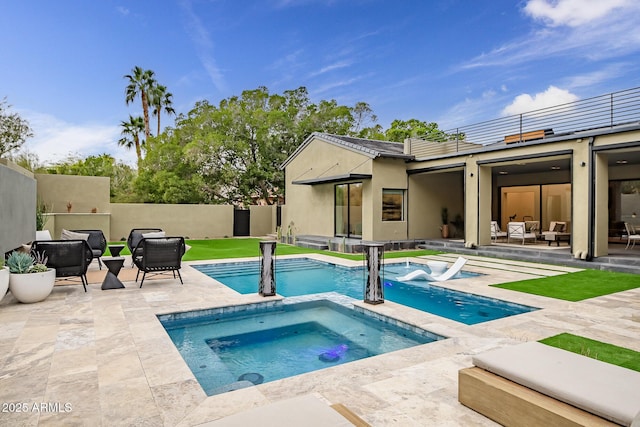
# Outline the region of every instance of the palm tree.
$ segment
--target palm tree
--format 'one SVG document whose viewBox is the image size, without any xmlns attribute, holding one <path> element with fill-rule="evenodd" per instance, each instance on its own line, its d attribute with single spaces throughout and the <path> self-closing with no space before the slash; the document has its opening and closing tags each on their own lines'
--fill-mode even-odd
<svg viewBox="0 0 640 427">
<path fill-rule="evenodd" d="M 143 70 L 140 66 L 135 66 L 132 73 L 124 76 L 130 81 L 125 90 L 126 102 L 127 105 L 134 101 L 138 95 L 140 95 L 143 109 L 144 127 L 145 137 L 148 139 L 150 135 L 149 116 L 149 97 L 156 83 L 154 76 L 154 72 L 151 70 Z"/>
<path fill-rule="evenodd" d="M 134 117 L 130 115 L 129 117 L 129 121 L 121 121 L 121 125 L 123 129 L 121 133 L 123 136 L 118 142 L 118 146 L 123 146 L 129 149 L 135 146 L 138 164 L 139 165 L 142 159 L 141 148 L 145 141 L 140 139 L 140 135 L 145 129 L 144 121 L 142 117 Z"/>
<path fill-rule="evenodd" d="M 175 111 L 173 107 L 172 93 L 168 92 L 166 86 L 161 85 L 157 84 L 153 89 L 151 93 L 151 104 L 154 108 L 152 114 L 157 117 L 157 135 L 161 134 L 160 133 L 160 128 L 161 114 L 164 106 L 164 112 L 169 115 L 175 115 Z"/>
</svg>

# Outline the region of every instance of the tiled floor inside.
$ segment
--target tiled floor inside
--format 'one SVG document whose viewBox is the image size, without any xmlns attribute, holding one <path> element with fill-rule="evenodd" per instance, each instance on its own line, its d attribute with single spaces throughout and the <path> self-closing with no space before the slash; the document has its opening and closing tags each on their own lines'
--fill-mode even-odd
<svg viewBox="0 0 640 427">
<path fill-rule="evenodd" d="M 126 289 L 101 291 L 99 283 L 91 284 L 87 293 L 79 285 L 57 286 L 45 301 L 34 304 L 19 304 L 9 292 L 0 304 L 0 425 L 40 426 L 51 425 L 101 425 L 198 426 L 241 411 L 298 396 L 313 395 L 329 403 L 342 403 L 373 426 L 486 426 L 494 423 L 457 402 L 457 373 L 460 368 L 471 366 L 471 355 L 493 348 L 543 338 L 565 331 L 640 350 L 640 289 L 573 303 L 493 288 L 491 284 L 558 274 L 575 270 L 570 268 L 470 256 L 465 269 L 487 274 L 480 277 L 444 282 L 442 286 L 542 308 L 537 311 L 470 326 L 389 302 L 366 307 L 442 335 L 448 339 L 211 397 L 206 396 L 157 319 L 156 314 L 224 306 L 266 300 L 257 294 L 240 295 L 185 264 L 182 270 L 184 285 L 170 278 L 147 280 L 141 289 L 133 282 L 125 282 Z M 422 258 L 454 261 L 457 255 L 440 255 Z"/>
</svg>

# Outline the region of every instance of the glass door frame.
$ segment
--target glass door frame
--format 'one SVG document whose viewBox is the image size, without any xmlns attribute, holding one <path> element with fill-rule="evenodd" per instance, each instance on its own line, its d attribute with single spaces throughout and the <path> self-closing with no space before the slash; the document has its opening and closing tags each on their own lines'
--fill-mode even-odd
<svg viewBox="0 0 640 427">
<path fill-rule="evenodd" d="M 358 238 L 362 238 L 362 188 L 363 182 L 353 182 L 351 183 L 342 183 L 334 185 L 334 237 Z M 343 217 L 342 226 L 346 225 L 346 233 L 342 232 L 338 233 L 338 207 L 344 208 L 346 206 L 346 223 Z M 352 204 L 352 186 L 359 186 L 360 196 L 360 204 L 359 206 Z M 346 205 L 339 205 L 337 199 L 339 187 L 344 188 L 343 195 L 346 194 Z M 355 234 L 354 232 L 357 228 L 358 223 L 354 222 L 354 216 L 359 217 L 360 221 L 360 234 Z M 359 207 L 360 211 L 359 215 L 354 215 L 353 214 L 352 209 L 354 209 Z"/>
</svg>

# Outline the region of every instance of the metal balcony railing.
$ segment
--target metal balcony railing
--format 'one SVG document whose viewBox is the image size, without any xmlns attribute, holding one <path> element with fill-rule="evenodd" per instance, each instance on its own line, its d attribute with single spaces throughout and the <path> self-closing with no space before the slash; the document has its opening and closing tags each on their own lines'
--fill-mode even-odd
<svg viewBox="0 0 640 427">
<path fill-rule="evenodd" d="M 449 137 L 449 141 L 461 141 L 469 143 L 485 145 L 508 142 L 516 142 L 545 137 L 565 135 L 581 131 L 612 127 L 618 125 L 640 122 L 640 87 L 604 95 L 506 117 L 491 120 L 475 124 L 455 128 L 444 131 Z M 461 147 L 460 152 L 469 147 Z"/>
</svg>

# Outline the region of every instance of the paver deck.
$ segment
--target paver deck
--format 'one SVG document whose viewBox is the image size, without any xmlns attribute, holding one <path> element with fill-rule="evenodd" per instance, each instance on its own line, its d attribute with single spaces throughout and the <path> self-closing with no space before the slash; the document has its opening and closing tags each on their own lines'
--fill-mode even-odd
<svg viewBox="0 0 640 427">
<path fill-rule="evenodd" d="M 640 288 L 580 302 L 568 302 L 490 287 L 489 284 L 563 273 L 567 268 L 550 266 L 536 269 L 530 263 L 512 262 L 472 256 L 465 269 L 488 274 L 470 279 L 460 279 L 439 284 L 447 287 L 543 308 L 537 311 L 470 326 L 390 302 L 368 307 L 451 338 L 444 340 L 215 396 L 207 397 L 156 318 L 156 314 L 248 303 L 266 299 L 256 294 L 242 296 L 185 264 L 182 270 L 184 285 L 173 279 L 150 279 L 141 290 L 134 282 L 124 282 L 126 289 L 100 290 L 100 282 L 91 283 L 86 294 L 80 285 L 58 286 L 46 301 L 34 304 L 20 304 L 8 293 L 0 304 L 0 425 L 40 426 L 51 425 L 135 425 L 196 426 L 266 404 L 311 394 L 330 403 L 341 403 L 373 426 L 413 426 L 444 425 L 491 426 L 494 422 L 457 403 L 457 373 L 460 368 L 471 366 L 471 356 L 489 349 L 525 341 L 536 340 L 562 332 L 570 332 L 640 351 Z M 421 258 L 450 260 L 451 255 Z"/>
</svg>

